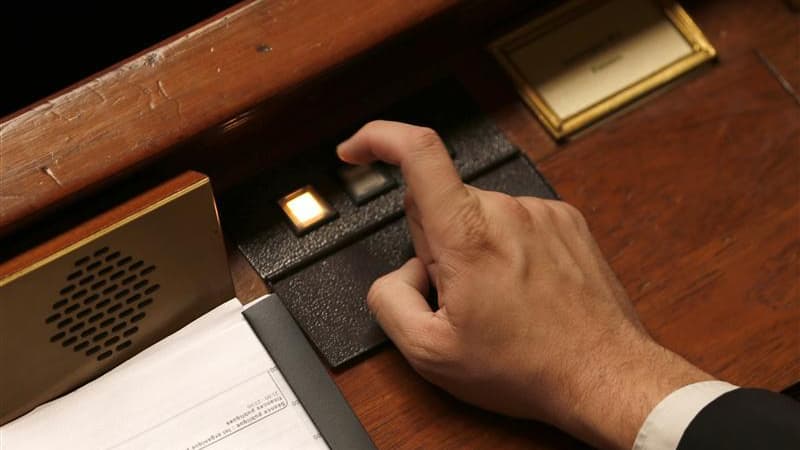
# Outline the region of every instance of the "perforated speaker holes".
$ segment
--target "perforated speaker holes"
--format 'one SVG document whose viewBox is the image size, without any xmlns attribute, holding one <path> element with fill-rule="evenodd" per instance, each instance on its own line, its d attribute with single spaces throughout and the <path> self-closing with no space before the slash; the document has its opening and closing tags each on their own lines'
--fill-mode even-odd
<svg viewBox="0 0 800 450">
<path fill-rule="evenodd" d="M 114 250 L 104 247 L 75 261 L 73 271 L 66 275 L 64 288 L 60 289 L 52 307 L 53 311 L 44 321 L 54 328 L 54 333 L 50 338 L 51 342 L 95 358 L 100 362 L 115 353 L 131 346 L 131 338 L 139 331 L 138 324 L 146 315 L 147 307 L 153 303 L 160 285 L 151 282 L 148 278 L 157 267 Z"/>
</svg>

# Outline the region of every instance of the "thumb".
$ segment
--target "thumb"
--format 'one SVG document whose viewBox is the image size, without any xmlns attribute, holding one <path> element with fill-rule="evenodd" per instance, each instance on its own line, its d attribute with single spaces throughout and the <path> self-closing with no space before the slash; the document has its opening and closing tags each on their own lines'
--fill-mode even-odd
<svg viewBox="0 0 800 450">
<path fill-rule="evenodd" d="M 376 280 L 372 285 L 367 296 L 368 307 L 374 315 L 384 331 L 406 357 L 412 356 L 407 353 L 417 347 L 417 343 L 428 323 L 433 320 L 434 314 L 425 299 L 429 286 L 428 276 L 424 264 L 417 256 L 409 260 L 400 268 Z"/>
</svg>

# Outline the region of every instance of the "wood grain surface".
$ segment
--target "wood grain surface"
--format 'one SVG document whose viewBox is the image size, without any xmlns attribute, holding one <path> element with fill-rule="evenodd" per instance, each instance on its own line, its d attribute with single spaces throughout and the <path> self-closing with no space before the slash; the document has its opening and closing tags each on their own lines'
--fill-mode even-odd
<svg viewBox="0 0 800 450">
<path fill-rule="evenodd" d="M 800 380 L 800 105 L 765 63 L 764 58 L 795 88 L 799 80 L 798 19 L 779 0 L 760 2 L 734 1 L 685 2 L 685 6 L 720 52 L 720 63 L 700 71 L 562 145 L 554 143 L 518 98 L 509 82 L 482 50 L 467 50 L 452 62 L 455 72 L 508 136 L 532 157 L 563 198 L 582 209 L 601 247 L 629 293 L 647 327 L 655 338 L 715 375 L 738 384 L 781 390 Z M 390 343 L 357 363 L 332 375 L 379 448 L 519 448 L 556 449 L 585 447 L 559 431 L 540 424 L 499 417 L 460 402 L 419 378 Z"/>
<path fill-rule="evenodd" d="M 97 188 L 166 152 L 176 144 L 212 126 L 229 119 L 266 99 L 288 91 L 401 32 L 438 14 L 454 4 L 456 0 L 421 0 L 399 4 L 388 0 L 364 2 L 352 0 L 287 0 L 273 1 L 253 0 L 236 6 L 157 46 L 43 101 L 0 122 L 0 235 L 58 203 L 62 204 L 87 190 Z"/>
<path fill-rule="evenodd" d="M 564 199 L 579 207 L 654 337 L 713 374 L 735 383 L 781 390 L 800 380 L 800 106 L 767 68 L 757 52 L 765 55 L 787 80 L 798 81 L 798 19 L 780 1 L 752 2 L 685 2 L 685 6 L 720 52 L 720 62 L 560 146 L 553 143 L 516 97 L 510 84 L 489 64 L 458 66 L 463 80 L 509 136 L 531 156 Z M 456 401 L 416 376 L 391 344 L 371 357 L 333 376 L 380 448 L 576 448 L 582 445 L 541 425 L 492 416 Z"/>
<path fill-rule="evenodd" d="M 777 56 L 773 64 L 792 78 L 797 78 L 798 18 L 787 12 L 782 2 L 736 2 L 692 6 L 693 15 L 721 52 L 719 65 L 675 87 L 670 92 L 568 144 L 565 149 L 538 165 L 563 197 L 583 210 L 608 259 L 630 293 L 648 329 L 660 341 L 713 374 L 739 384 L 761 386 L 780 390 L 800 380 L 800 106 L 785 90 L 758 54 Z M 786 48 L 795 48 L 794 60 L 784 59 Z"/>
<path fill-rule="evenodd" d="M 252 16 L 220 17 L 169 43 L 161 53 L 146 53 L 116 70 L 137 82 L 130 86 L 122 77 L 93 83 L 108 103 L 136 102 L 138 109 L 109 110 L 109 116 L 97 116 L 103 99 L 88 88 L 79 96 L 54 100 L 4 122 L 0 137 L 29 145 L 10 151 L 0 144 L 0 155 L 14 154 L 14 170 L 3 160 L 0 180 L 0 231 L 44 207 L 106 181 L 99 174 L 110 167 L 130 170 L 171 146 L 183 146 L 147 170 L 182 170 L 193 167 L 209 172 L 218 190 L 274 161 L 275 151 L 291 152 L 356 118 L 365 117 L 436 74 L 452 70 L 511 140 L 529 155 L 563 198 L 580 208 L 647 327 L 658 340 L 715 375 L 736 383 L 780 390 L 800 380 L 800 102 L 789 91 L 800 89 L 800 20 L 782 1 L 714 0 L 681 2 L 719 52 L 719 61 L 562 144 L 555 144 L 516 95 L 512 84 L 485 53 L 482 42 L 494 31 L 485 21 L 508 27 L 501 15 L 473 9 L 454 19 L 414 30 L 411 37 L 362 57 L 359 64 L 342 66 L 309 84 L 294 85 L 386 38 L 449 8 L 453 2 L 424 0 L 408 10 L 383 1 L 369 3 L 335 0 L 330 23 L 322 24 L 317 1 L 254 3 Z M 379 448 L 579 448 L 583 445 L 545 425 L 501 417 L 461 403 L 418 377 L 390 343 L 332 376 Z M 250 300 L 268 290 L 237 251 L 229 250 L 238 296 Z M 277 69 L 283 84 L 244 74 L 244 66 L 264 63 L 264 71 Z M 62 142 L 54 147 L 31 145 L 55 143 L 36 134 L 37 124 L 60 127 Z M 302 18 L 313 28 L 338 31 L 314 41 L 297 28 Z M 116 135 L 111 123 L 131 120 L 142 138 Z M 74 156 L 115 147 L 113 161 L 92 161 Z M 213 63 L 219 54 L 232 54 L 238 65 L 220 67 L 219 76 Z M 34 186 L 37 198 L 13 198 L 25 186 Z M 204 84 L 202 96 L 185 84 L 195 76 Z M 225 29 L 246 24 L 251 27 L 226 40 Z M 465 28 L 487 33 L 479 37 L 451 33 Z M 84 168 L 96 178 L 72 182 Z M 252 108 L 261 99 L 279 92 L 272 103 Z M 269 22 L 279 12 L 288 16 L 286 22 Z M 378 15 L 396 16 L 380 24 L 372 23 Z M 287 62 L 306 60 L 293 73 Z M 253 49 L 263 44 L 272 46 L 266 54 Z M 41 168 L 50 167 L 62 186 Z M 169 98 L 160 93 L 159 78 Z"/>
</svg>

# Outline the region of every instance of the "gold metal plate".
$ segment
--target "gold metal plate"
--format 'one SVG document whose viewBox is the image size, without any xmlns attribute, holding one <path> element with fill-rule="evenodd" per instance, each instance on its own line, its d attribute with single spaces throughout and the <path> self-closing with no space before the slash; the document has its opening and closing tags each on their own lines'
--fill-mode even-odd
<svg viewBox="0 0 800 450">
<path fill-rule="evenodd" d="M 569 3 L 495 41 L 489 48 L 513 80 L 523 99 L 555 138 L 562 138 L 592 123 L 716 56 L 716 52 L 690 17 L 675 1 L 619 0 L 598 1 L 578 0 Z"/>
<path fill-rule="evenodd" d="M 174 332 L 217 305 L 234 297 L 225 248 L 209 181 L 204 179 L 157 201 L 20 270 L 0 279 L 0 365 L 4 374 L 0 378 L 0 425 L 40 404 L 65 393 L 98 376 L 164 337 Z"/>
</svg>

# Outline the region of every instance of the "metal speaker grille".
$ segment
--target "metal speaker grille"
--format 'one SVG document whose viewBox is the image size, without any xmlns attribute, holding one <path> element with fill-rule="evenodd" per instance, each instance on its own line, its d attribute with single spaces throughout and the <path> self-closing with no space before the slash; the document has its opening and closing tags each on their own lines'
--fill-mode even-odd
<svg viewBox="0 0 800 450">
<path fill-rule="evenodd" d="M 101 361 L 131 346 L 133 336 L 138 332 L 140 323 L 145 318 L 147 307 L 155 301 L 155 294 L 161 287 L 148 279 L 157 267 L 128 255 L 124 255 L 106 246 L 75 261 L 73 271 L 66 276 L 65 283 L 52 305 L 52 311 L 44 322 L 55 329 L 49 340 L 53 343 Z"/>
</svg>

